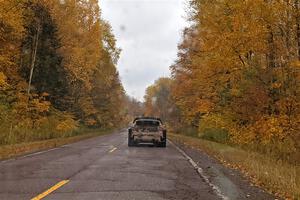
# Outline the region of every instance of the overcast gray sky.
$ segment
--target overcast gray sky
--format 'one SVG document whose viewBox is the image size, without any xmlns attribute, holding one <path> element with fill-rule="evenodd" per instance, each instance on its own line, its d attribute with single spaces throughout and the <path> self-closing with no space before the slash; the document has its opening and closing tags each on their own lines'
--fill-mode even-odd
<svg viewBox="0 0 300 200">
<path fill-rule="evenodd" d="M 121 79 L 127 94 L 136 98 L 142 100 L 145 93 L 145 89 L 161 76 L 170 76 L 169 67 L 177 57 L 177 45 L 181 39 L 181 33 L 183 29 L 187 24 L 185 11 L 186 7 L 186 0 L 101 0 L 100 5 L 102 12 L 102 17 L 106 20 L 110 22 L 117 40 L 117 44 L 122 50 L 121 57 L 117 66 L 120 73 Z"/>
</svg>

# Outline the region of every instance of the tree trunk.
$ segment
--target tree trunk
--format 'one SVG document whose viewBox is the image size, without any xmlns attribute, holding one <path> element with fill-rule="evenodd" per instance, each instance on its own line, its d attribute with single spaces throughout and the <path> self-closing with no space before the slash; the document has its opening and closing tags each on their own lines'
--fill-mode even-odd
<svg viewBox="0 0 300 200">
<path fill-rule="evenodd" d="M 296 33 L 297 49 L 297 57 L 299 61 L 300 59 L 300 21 L 299 6 L 299 0 L 295 0 L 295 4 L 296 20 Z"/>
<path fill-rule="evenodd" d="M 270 25 L 268 25 L 269 35 L 267 40 L 269 49 L 267 56 L 268 67 L 271 71 L 276 65 L 275 60 L 275 52 L 274 37 L 272 29 Z"/>
<path fill-rule="evenodd" d="M 292 44 L 291 40 L 292 22 L 291 24 L 293 17 L 292 18 L 291 6 L 290 0 L 286 0 L 286 7 L 287 5 L 286 14 L 286 21 L 285 30 L 286 34 L 285 35 L 286 51 L 286 57 L 287 61 L 285 62 L 290 62 L 291 58 L 291 48 Z"/>
<path fill-rule="evenodd" d="M 32 78 L 34 70 L 36 57 L 38 45 L 39 34 L 40 30 L 40 26 L 38 24 L 37 29 L 34 39 L 33 48 L 31 59 L 30 70 L 30 72 L 28 86 L 27 95 L 29 96 L 30 94 Z"/>
</svg>

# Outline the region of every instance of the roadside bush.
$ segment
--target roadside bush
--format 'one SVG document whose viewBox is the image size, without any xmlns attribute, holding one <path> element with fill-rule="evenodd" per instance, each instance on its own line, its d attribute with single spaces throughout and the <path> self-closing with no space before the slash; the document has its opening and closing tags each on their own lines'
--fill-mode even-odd
<svg viewBox="0 0 300 200">
<path fill-rule="evenodd" d="M 196 137 L 200 136 L 198 134 L 198 129 L 197 127 L 187 126 L 182 126 L 182 127 L 175 129 L 177 130 L 172 129 L 173 132 L 174 130 L 174 132 L 186 135 L 187 136 Z"/>
<path fill-rule="evenodd" d="M 34 127 L 32 124 L 32 119 L 24 114 L 23 116 L 19 116 L 6 106 L 2 104 L 0 107 L 1 114 L 0 115 L 0 145 L 5 145 L 21 143 L 42 140 L 57 138 L 74 136 L 79 134 L 79 123 L 73 119 L 75 118 L 71 114 L 58 111 L 54 109 L 51 109 L 48 114 L 35 120 Z"/>
<path fill-rule="evenodd" d="M 205 128 L 202 133 L 199 133 L 200 138 L 216 142 L 223 143 L 229 143 L 230 139 L 229 135 L 227 131 L 223 129 L 213 128 Z"/>
<path fill-rule="evenodd" d="M 78 121 L 74 120 L 74 116 L 73 116 L 69 114 L 65 114 L 64 117 L 64 119 L 57 124 L 56 129 L 58 132 L 63 133 L 72 132 L 77 129 L 79 125 Z"/>
</svg>

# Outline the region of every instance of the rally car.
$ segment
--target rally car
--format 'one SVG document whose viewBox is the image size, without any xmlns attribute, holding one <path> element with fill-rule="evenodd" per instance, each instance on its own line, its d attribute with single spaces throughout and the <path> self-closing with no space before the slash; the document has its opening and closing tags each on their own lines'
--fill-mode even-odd
<svg viewBox="0 0 300 200">
<path fill-rule="evenodd" d="M 167 132 L 161 120 L 162 119 L 151 117 L 137 117 L 139 118 L 135 118 L 133 122 L 131 127 L 128 130 L 128 145 L 129 147 L 137 145 L 141 143 L 151 143 L 159 147 L 166 147 L 167 136 Z"/>
</svg>

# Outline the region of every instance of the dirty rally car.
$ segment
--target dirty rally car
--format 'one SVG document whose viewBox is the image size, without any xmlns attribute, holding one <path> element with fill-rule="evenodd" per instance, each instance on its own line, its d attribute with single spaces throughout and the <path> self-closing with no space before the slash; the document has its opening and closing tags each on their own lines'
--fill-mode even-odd
<svg viewBox="0 0 300 200">
<path fill-rule="evenodd" d="M 147 117 L 141 117 L 134 119 L 133 124 L 128 130 L 128 146 L 133 146 L 137 145 L 141 143 L 152 143 L 156 146 L 161 147 L 166 147 L 166 142 L 167 138 L 166 134 L 167 132 L 163 125 L 161 120 L 159 118 Z"/>
</svg>

